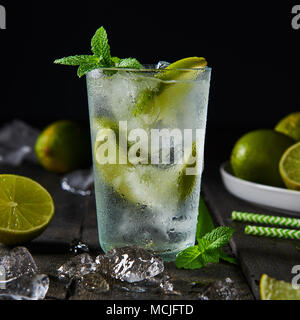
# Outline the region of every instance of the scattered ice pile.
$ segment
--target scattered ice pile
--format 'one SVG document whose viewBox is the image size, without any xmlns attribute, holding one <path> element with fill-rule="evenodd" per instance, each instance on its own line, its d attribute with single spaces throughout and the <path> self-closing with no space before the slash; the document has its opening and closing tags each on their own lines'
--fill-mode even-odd
<svg viewBox="0 0 300 320">
<path fill-rule="evenodd" d="M 206 288 L 206 289 L 199 297 L 200 300 L 240 300 L 241 298 L 239 294 L 239 292 L 235 286 L 234 281 L 229 278 L 224 279 L 226 280 L 222 280 L 214 282 Z"/>
<path fill-rule="evenodd" d="M 58 275 L 61 280 L 70 280 L 73 284 L 75 289 L 74 293 L 77 298 L 89 296 L 90 293 L 97 295 L 109 292 L 115 297 L 121 297 L 125 290 L 125 294 L 134 295 L 139 293 L 158 294 L 176 294 L 169 277 L 164 271 L 164 267 L 163 260 L 149 251 L 135 246 L 126 247 L 115 249 L 105 254 L 98 255 L 95 260 L 87 253 L 83 253 L 73 257 L 58 269 Z"/>
<path fill-rule="evenodd" d="M 49 278 L 45 274 L 40 274 L 37 266 L 28 250 L 24 247 L 16 247 L 10 250 L 10 249 L 0 244 L 0 298 L 20 300 L 39 300 L 44 299 L 49 287 Z"/>
<path fill-rule="evenodd" d="M 37 162 L 34 152 L 34 146 L 37 138 L 39 134 L 38 130 L 19 120 L 13 120 L 12 122 L 5 125 L 0 129 L 0 164 L 6 164 L 16 166 L 20 165 L 25 159 L 33 162 Z"/>
<path fill-rule="evenodd" d="M 162 258 L 154 255 L 150 252 L 141 248 L 135 246 L 125 247 L 114 249 L 104 255 L 99 255 L 96 259 L 96 263 L 100 272 L 113 278 L 118 279 L 122 281 L 126 281 L 130 283 L 144 281 L 142 280 L 150 279 L 156 276 L 164 271 L 164 266 Z"/>
</svg>

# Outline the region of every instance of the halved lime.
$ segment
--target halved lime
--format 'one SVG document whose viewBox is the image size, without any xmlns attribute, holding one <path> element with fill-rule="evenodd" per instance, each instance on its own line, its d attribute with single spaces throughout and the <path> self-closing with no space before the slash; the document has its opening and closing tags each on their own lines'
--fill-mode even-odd
<svg viewBox="0 0 300 320">
<path fill-rule="evenodd" d="M 297 289 L 293 288 L 292 284 L 272 278 L 265 274 L 263 274 L 260 281 L 260 292 L 261 300 L 300 300 L 300 289 Z"/>
<path fill-rule="evenodd" d="M 300 142 L 298 142 L 286 150 L 281 158 L 279 165 L 279 170 L 282 178 L 285 184 L 288 189 L 296 190 L 300 190 Z"/>
<path fill-rule="evenodd" d="M 9 174 L 0 174 L 0 243 L 11 245 L 20 244 L 31 240 L 41 234 L 49 224 L 54 214 L 54 206 L 53 199 L 46 189 L 36 182 L 29 178 L 21 176 Z"/>
<path fill-rule="evenodd" d="M 189 196 L 192 191 L 196 181 L 197 175 L 186 175 L 186 169 L 197 166 L 196 162 L 190 166 L 190 157 L 195 157 L 195 142 L 188 158 L 181 164 L 175 164 L 167 168 L 162 168 L 148 164 L 140 164 L 134 165 L 129 162 L 125 151 L 118 144 L 117 138 L 116 134 L 111 135 L 108 140 L 104 139 L 111 133 L 106 130 L 113 130 L 107 127 L 98 131 L 94 146 L 94 156 L 97 170 L 106 184 L 113 187 L 115 191 L 132 203 L 145 205 L 154 207 L 169 205 L 173 207 L 180 203 Z M 103 149 L 99 148 L 104 144 L 102 143 L 107 143 L 107 147 L 111 146 L 116 149 L 116 164 L 103 164 L 100 160 L 104 153 Z M 117 161 L 122 158 L 122 165 Z"/>
</svg>

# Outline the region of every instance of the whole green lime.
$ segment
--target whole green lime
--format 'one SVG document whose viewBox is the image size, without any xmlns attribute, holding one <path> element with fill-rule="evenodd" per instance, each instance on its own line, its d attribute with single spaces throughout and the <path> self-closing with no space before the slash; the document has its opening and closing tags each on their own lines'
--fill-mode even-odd
<svg viewBox="0 0 300 320">
<path fill-rule="evenodd" d="M 276 125 L 275 130 L 284 134 L 292 138 L 296 141 L 300 142 L 300 112 L 295 112 L 288 115 L 281 120 L 280 120 L 278 124 Z"/>
<path fill-rule="evenodd" d="M 39 136 L 35 145 L 35 153 L 41 165 L 47 170 L 58 173 L 65 173 L 77 169 L 86 167 L 91 162 L 91 152 L 89 130 L 82 125 L 74 121 L 68 120 L 61 120 L 53 123 L 46 127 Z"/>
<path fill-rule="evenodd" d="M 294 144 L 294 140 L 285 135 L 275 131 L 266 129 L 263 129 L 250 132 L 242 136 L 236 143 L 231 154 L 231 164 L 234 174 L 238 177 L 242 179 L 262 184 L 280 187 L 285 187 L 279 172 L 279 162 L 282 155 L 287 148 Z"/>
</svg>

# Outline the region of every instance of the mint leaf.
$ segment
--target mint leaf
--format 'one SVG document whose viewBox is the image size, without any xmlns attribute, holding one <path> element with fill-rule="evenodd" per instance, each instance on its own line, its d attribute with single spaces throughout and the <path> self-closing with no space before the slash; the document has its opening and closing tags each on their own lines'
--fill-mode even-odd
<svg viewBox="0 0 300 320">
<path fill-rule="evenodd" d="M 220 249 L 219 254 L 220 259 L 224 260 L 225 261 L 233 264 L 237 264 L 237 262 L 236 258 L 228 256 L 222 249 Z"/>
<path fill-rule="evenodd" d="M 117 67 L 124 68 L 138 69 L 142 68 L 142 66 L 140 62 L 137 59 L 133 58 L 125 58 L 127 59 L 122 59 L 118 62 Z"/>
<path fill-rule="evenodd" d="M 203 267 L 204 265 L 201 259 L 200 260 L 201 251 L 200 251 L 198 246 L 193 246 L 184 250 L 177 255 L 176 262 L 176 267 L 180 269 L 182 268 L 187 269 L 197 269 Z"/>
<path fill-rule="evenodd" d="M 107 67 L 113 66 L 112 65 L 112 64 L 110 52 L 110 47 L 108 43 L 108 39 L 106 31 L 103 27 L 100 27 L 96 32 L 91 41 L 91 49 L 93 53 L 97 56 L 99 56 L 102 61 L 105 65 Z"/>
<path fill-rule="evenodd" d="M 121 59 L 117 57 L 112 57 L 111 59 L 114 64 L 117 65 L 120 61 Z"/>
<path fill-rule="evenodd" d="M 197 241 L 207 233 L 212 231 L 215 227 L 213 222 L 209 211 L 202 197 L 200 197 L 199 210 L 197 225 L 196 233 L 196 237 Z"/>
<path fill-rule="evenodd" d="M 219 263 L 220 258 L 219 253 L 215 250 L 210 250 L 208 251 L 207 251 L 202 254 L 202 259 L 205 267 L 208 263 Z"/>
<path fill-rule="evenodd" d="M 195 269 L 200 268 L 205 266 L 209 263 L 218 263 L 220 259 L 224 260 L 231 263 L 236 263 L 235 259 L 228 256 L 222 249 L 223 246 L 228 243 L 235 229 L 226 226 L 222 226 L 215 229 L 210 232 L 205 234 L 203 238 L 198 238 L 198 245 L 190 247 L 184 250 L 177 255 L 176 262 L 176 268 Z"/>
<path fill-rule="evenodd" d="M 77 73 L 79 77 L 83 76 L 88 72 L 94 69 L 102 67 L 103 68 L 119 67 L 122 68 L 131 68 L 133 69 L 142 68 L 142 66 L 137 60 L 133 58 L 121 59 L 117 57 L 111 57 L 110 48 L 106 31 L 102 26 L 96 32 L 93 37 L 91 41 L 91 49 L 94 55 L 79 55 L 71 56 L 55 60 L 54 63 L 59 64 L 75 66 L 79 66 Z M 106 70 L 103 72 L 107 75 L 111 75 L 115 72 Z"/>
<path fill-rule="evenodd" d="M 100 65 L 99 64 L 91 63 L 85 63 L 80 65 L 77 71 L 77 75 L 80 77 L 81 77 L 90 71 L 96 69 L 100 67 Z"/>
<path fill-rule="evenodd" d="M 99 59 L 98 57 L 91 55 L 74 55 L 76 56 L 71 56 L 59 59 L 56 59 L 54 62 L 55 64 L 70 65 L 74 66 L 83 64 L 84 63 L 97 63 Z"/>
<path fill-rule="evenodd" d="M 209 245 L 208 249 L 213 250 L 213 249 L 217 249 L 222 247 L 226 244 L 228 243 L 231 238 L 233 233 L 234 233 L 234 229 L 230 227 L 225 226 L 221 226 L 206 234 L 203 238 L 203 239 L 208 240 L 210 244 Z"/>
</svg>

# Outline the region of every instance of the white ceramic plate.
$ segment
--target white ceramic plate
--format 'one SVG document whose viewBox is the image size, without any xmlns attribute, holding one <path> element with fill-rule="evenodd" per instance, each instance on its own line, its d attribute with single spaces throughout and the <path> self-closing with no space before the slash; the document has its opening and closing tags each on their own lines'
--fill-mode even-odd
<svg viewBox="0 0 300 320">
<path fill-rule="evenodd" d="M 227 162 L 221 165 L 220 170 L 222 179 L 225 186 L 228 191 L 237 197 L 260 206 L 266 207 L 282 211 L 285 211 L 293 215 L 300 216 L 300 192 L 281 188 L 264 185 L 255 183 L 240 179 L 234 176 L 231 169 L 229 162 Z"/>
</svg>

